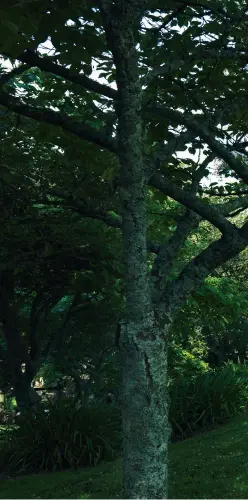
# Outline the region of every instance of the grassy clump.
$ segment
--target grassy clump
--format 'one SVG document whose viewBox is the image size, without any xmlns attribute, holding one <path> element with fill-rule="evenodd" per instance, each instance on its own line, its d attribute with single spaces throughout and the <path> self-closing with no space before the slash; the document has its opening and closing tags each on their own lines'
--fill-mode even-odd
<svg viewBox="0 0 248 500">
<path fill-rule="evenodd" d="M 173 499 L 188 498 L 248 498 L 248 420 L 244 416 L 235 418 L 227 424 L 219 427 L 212 431 L 170 446 L 170 474 L 169 497 Z M 121 460 L 109 463 L 103 463 L 96 467 L 73 471 L 19 477 L 1 481 L 0 498 L 76 498 L 80 499 L 89 498 L 121 498 Z"/>
<path fill-rule="evenodd" d="M 42 407 L 36 412 L 24 414 L 18 421 L 18 426 L 9 428 L 9 433 L 0 429 L 0 445 L 1 449 L 0 460 L 0 473 L 5 474 L 35 473 L 41 471 L 51 471 L 95 465 L 104 460 L 110 460 L 116 458 L 120 450 L 120 414 L 114 409 L 106 405 L 77 408 L 69 401 L 65 400 L 58 403 L 49 405 L 46 413 Z"/>
<path fill-rule="evenodd" d="M 170 420 L 172 427 L 172 435 L 175 440 L 186 438 L 220 424 L 233 417 L 246 411 L 248 404 L 248 367 L 227 363 L 221 368 L 215 371 L 211 370 L 196 376 L 190 377 L 181 377 L 174 381 L 170 387 Z"/>
</svg>

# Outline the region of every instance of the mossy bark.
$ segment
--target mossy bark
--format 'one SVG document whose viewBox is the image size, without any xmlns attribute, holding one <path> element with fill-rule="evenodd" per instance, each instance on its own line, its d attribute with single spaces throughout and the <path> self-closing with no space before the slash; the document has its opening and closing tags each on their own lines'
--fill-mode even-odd
<svg viewBox="0 0 248 500">
<path fill-rule="evenodd" d="M 137 321 L 124 325 L 121 346 L 123 355 L 122 374 L 122 392 L 121 396 L 123 425 L 123 448 L 124 452 L 123 461 L 123 483 L 124 487 L 123 498 L 167 498 L 168 470 L 168 441 L 170 433 L 170 427 L 168 423 L 167 360 L 167 351 L 164 337 L 156 326 L 150 324 L 144 325 L 140 324 L 137 317 Z"/>
<path fill-rule="evenodd" d="M 139 77 L 138 52 L 136 47 L 137 31 L 146 5 L 145 1 L 135 0 L 110 2 L 106 1 L 101 2 L 102 12 L 108 43 L 113 55 L 115 65 L 118 97 L 116 107 L 118 119 L 117 148 L 120 165 L 120 196 L 124 258 L 124 276 L 126 307 L 125 320 L 122 324 L 119 342 L 122 359 L 121 399 L 123 430 L 123 498 L 167 498 L 167 453 L 169 429 L 168 422 L 167 388 L 166 373 L 167 355 L 164 329 L 155 320 L 152 304 L 151 289 L 147 261 L 147 227 L 146 204 L 148 176 L 144 156 L 144 131 L 142 119 L 142 87 Z"/>
</svg>

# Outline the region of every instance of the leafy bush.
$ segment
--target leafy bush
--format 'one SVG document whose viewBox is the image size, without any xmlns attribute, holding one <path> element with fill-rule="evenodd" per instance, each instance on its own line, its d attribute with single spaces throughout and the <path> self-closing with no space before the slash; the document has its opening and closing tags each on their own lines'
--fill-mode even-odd
<svg viewBox="0 0 248 500">
<path fill-rule="evenodd" d="M 183 348 L 179 344 L 171 343 L 168 350 L 168 360 L 169 378 L 172 379 L 183 377 L 191 377 L 196 376 L 209 370 L 208 364 L 201 359 L 199 359 L 199 355 L 195 355 L 191 352 Z"/>
<path fill-rule="evenodd" d="M 37 411 L 24 414 L 18 419 L 18 428 L 12 428 L 7 432 L 0 429 L 0 445 L 1 449 L 0 464 L 0 473 L 27 473 L 41 471 L 53 471 L 68 468 L 75 468 L 85 466 L 95 465 L 104 460 L 110 460 L 116 458 L 120 451 L 120 417 L 118 412 L 112 407 L 106 405 L 78 408 L 66 399 L 56 403 L 49 403 L 46 408 L 42 407 Z"/>
<path fill-rule="evenodd" d="M 248 401 L 248 367 L 234 364 L 229 362 L 216 371 L 211 370 L 191 378 L 180 378 L 172 382 L 170 389 L 170 421 L 172 428 L 172 434 L 174 439 L 184 439 L 197 432 L 205 430 L 210 427 L 223 422 L 227 419 L 243 412 L 247 409 Z"/>
</svg>

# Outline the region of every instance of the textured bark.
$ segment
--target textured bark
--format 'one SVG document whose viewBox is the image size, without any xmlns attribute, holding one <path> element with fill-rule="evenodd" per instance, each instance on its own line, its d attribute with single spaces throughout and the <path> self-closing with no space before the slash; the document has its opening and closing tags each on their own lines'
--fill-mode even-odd
<svg viewBox="0 0 248 500">
<path fill-rule="evenodd" d="M 138 320 L 125 326 L 123 330 L 121 347 L 123 355 L 122 374 L 122 390 L 121 399 L 123 419 L 123 471 L 124 485 L 123 498 L 167 498 L 168 468 L 168 459 L 167 454 L 170 429 L 168 422 L 167 367 L 167 351 L 164 336 L 165 332 L 159 331 L 156 325 L 147 324 L 138 326 Z"/>
<path fill-rule="evenodd" d="M 163 333 L 157 326 L 152 308 L 150 286 L 147 265 L 147 234 L 146 200 L 148 177 L 146 162 L 143 158 L 142 90 L 138 72 L 138 57 L 135 47 L 136 28 L 139 22 L 140 10 L 144 9 L 145 2 L 132 0 L 127 2 L 116 1 L 114 6 L 107 2 L 102 2 L 102 10 L 108 42 L 112 51 L 116 68 L 118 95 L 117 111 L 118 117 L 118 153 L 120 164 L 120 194 L 124 253 L 126 310 L 125 321 L 121 326 L 119 343 L 122 357 L 121 401 L 122 411 L 123 433 L 123 498 L 167 498 L 167 465 L 168 421 L 166 371 L 166 345 Z"/>
</svg>

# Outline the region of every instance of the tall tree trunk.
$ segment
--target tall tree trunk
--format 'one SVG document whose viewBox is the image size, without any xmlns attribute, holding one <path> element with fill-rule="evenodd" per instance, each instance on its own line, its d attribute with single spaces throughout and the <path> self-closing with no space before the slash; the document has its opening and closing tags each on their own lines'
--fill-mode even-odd
<svg viewBox="0 0 248 500">
<path fill-rule="evenodd" d="M 22 411 L 24 409 L 28 409 L 35 406 L 41 401 L 40 397 L 31 385 L 33 379 L 37 372 L 38 364 L 33 364 L 28 355 L 22 347 L 20 339 L 20 334 L 16 328 L 12 325 L 10 321 L 6 321 L 4 325 L 4 330 L 7 346 L 8 357 L 12 372 L 12 380 L 15 398 L 16 398 L 18 408 Z"/>
<path fill-rule="evenodd" d="M 122 367 L 122 405 L 123 427 L 123 448 L 124 452 L 123 461 L 124 485 L 123 498 L 167 498 L 168 466 L 168 459 L 167 454 L 170 429 L 168 422 L 167 362 L 167 352 L 164 337 L 164 332 L 159 331 L 157 327 L 149 322 L 140 321 L 138 317 L 136 322 L 128 322 L 124 331 L 122 341 L 123 362 Z"/>
<path fill-rule="evenodd" d="M 20 333 L 13 323 L 9 314 L 9 317 L 6 316 L 3 328 L 7 346 L 8 357 L 12 372 L 12 380 L 14 392 L 18 407 L 21 411 L 33 407 L 39 403 L 41 399 L 35 390 L 31 385 L 33 379 L 37 372 L 39 366 L 37 362 L 35 365 L 30 359 L 25 347 L 22 345 Z"/>
<path fill-rule="evenodd" d="M 31 386 L 31 383 L 39 367 L 38 362 L 34 363 L 31 360 L 26 346 L 22 342 L 21 334 L 16 325 L 17 321 L 16 313 L 11 304 L 13 302 L 14 292 L 14 277 L 13 272 L 7 270 L 0 273 L 0 317 L 7 346 L 8 360 L 10 364 L 12 373 L 12 381 L 14 389 L 14 395 L 16 399 L 18 407 L 21 409 L 28 408 L 39 402 L 40 398 L 36 392 Z M 25 370 L 23 373 L 22 369 L 23 363 L 25 366 Z"/>
<path fill-rule="evenodd" d="M 7 343 L 9 358 L 11 364 L 12 370 L 12 378 L 14 393 L 15 399 L 16 397 L 17 406 L 20 411 L 26 410 L 33 409 L 38 405 L 41 399 L 35 390 L 31 385 L 33 379 L 36 373 L 36 371 L 31 365 L 28 359 L 23 371 L 23 365 L 19 350 L 18 349 L 18 343 L 12 343 L 13 340 L 15 340 L 15 335 L 12 335 L 8 329 L 8 339 Z"/>
<path fill-rule="evenodd" d="M 135 38 L 145 2 L 135 0 L 127 2 L 102 2 L 104 6 L 102 11 L 109 45 L 112 51 L 116 68 L 116 76 L 118 91 L 117 113 L 118 117 L 118 152 L 120 164 L 120 197 L 122 213 L 122 228 L 124 252 L 126 312 L 120 335 L 120 346 L 122 357 L 122 369 L 121 392 L 123 435 L 123 498 L 167 498 L 167 453 L 168 433 L 167 384 L 166 377 L 167 355 L 164 333 L 156 323 L 152 307 L 150 286 L 147 263 L 147 225 L 146 210 L 147 178 L 143 153 L 143 128 L 141 112 L 142 102 L 142 90 L 138 72 L 138 59 Z"/>
</svg>

